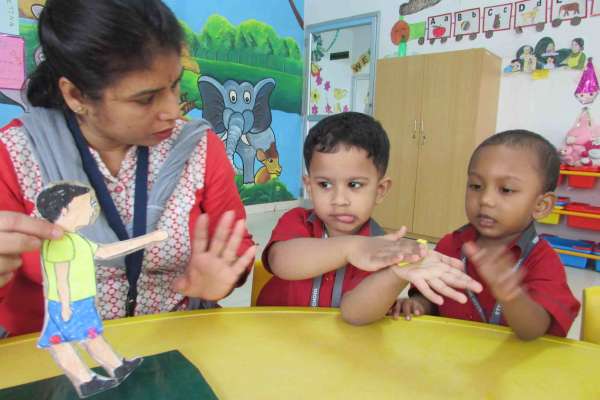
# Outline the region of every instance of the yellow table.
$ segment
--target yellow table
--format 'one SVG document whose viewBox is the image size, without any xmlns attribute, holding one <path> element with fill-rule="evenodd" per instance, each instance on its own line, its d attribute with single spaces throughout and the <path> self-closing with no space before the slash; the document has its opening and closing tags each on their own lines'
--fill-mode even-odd
<svg viewBox="0 0 600 400">
<path fill-rule="evenodd" d="M 387 319 L 365 327 L 352 327 L 343 322 L 335 309 L 312 310 L 292 308 L 250 308 L 183 312 L 110 321 L 106 323 L 106 338 L 126 356 L 149 355 L 177 348 L 199 368 L 218 396 L 223 399 L 493 399 L 600 399 L 600 346 L 566 339 L 547 337 L 528 343 L 520 341 L 506 328 L 434 317 L 422 317 L 409 321 Z M 47 353 L 35 348 L 36 334 L 0 341 L 0 389 L 57 375 L 59 371 Z"/>
</svg>

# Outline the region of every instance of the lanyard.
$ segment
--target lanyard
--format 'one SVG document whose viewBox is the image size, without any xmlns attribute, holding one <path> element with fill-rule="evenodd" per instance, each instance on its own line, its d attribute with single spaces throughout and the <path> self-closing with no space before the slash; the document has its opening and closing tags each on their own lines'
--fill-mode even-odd
<svg viewBox="0 0 600 400">
<path fill-rule="evenodd" d="M 73 113 L 67 112 L 65 116 L 68 127 L 72 134 L 82 160 L 84 170 L 97 196 L 102 212 L 105 216 L 109 225 L 121 241 L 129 239 L 128 233 L 108 190 L 103 177 L 89 149 Z M 137 159 L 135 183 L 133 238 L 146 234 L 148 160 L 148 148 L 140 145 L 137 149 Z M 135 311 L 137 295 L 137 282 L 141 272 L 144 250 L 140 250 L 125 257 L 127 279 L 129 284 L 126 306 L 126 316 L 133 316 Z"/>
<path fill-rule="evenodd" d="M 532 224 L 523 234 L 519 240 L 519 244 L 523 241 L 525 242 L 521 248 L 523 249 L 520 257 L 513 268 L 515 272 L 521 268 L 524 261 L 529 255 L 535 246 L 539 241 L 539 239 Z M 497 302 L 496 302 L 492 310 L 489 320 L 487 318 L 484 310 L 477 298 L 477 296 L 471 291 L 467 289 L 466 293 L 479 315 L 482 321 L 485 322 L 498 325 L 501 321 L 502 312 L 503 306 Z M 462 255 L 462 261 L 466 264 L 466 257 Z"/>
<path fill-rule="evenodd" d="M 346 270 L 346 265 L 336 270 L 335 275 L 335 279 L 334 286 L 332 294 L 331 307 L 339 307 L 341 300 L 343 283 Z M 322 281 L 322 275 L 313 278 L 313 280 L 310 301 L 310 307 L 319 307 L 320 289 Z M 322 238 L 327 240 L 328 235 L 325 229 Z"/>
</svg>

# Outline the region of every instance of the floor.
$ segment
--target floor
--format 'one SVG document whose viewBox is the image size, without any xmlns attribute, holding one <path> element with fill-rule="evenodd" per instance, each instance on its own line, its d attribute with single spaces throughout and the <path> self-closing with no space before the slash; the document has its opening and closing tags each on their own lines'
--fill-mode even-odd
<svg viewBox="0 0 600 400">
<path fill-rule="evenodd" d="M 272 230 L 280 216 L 286 211 L 284 210 L 278 210 L 268 212 L 249 214 L 247 222 L 248 227 L 259 247 L 258 254 L 262 253 L 262 251 L 270 236 Z M 576 296 L 581 302 L 582 291 L 585 287 L 600 285 L 600 273 L 589 270 L 583 270 L 567 267 L 566 269 L 569 285 Z M 252 276 L 250 276 L 245 285 L 237 289 L 228 297 L 220 302 L 221 305 L 227 307 L 242 307 L 249 306 L 250 300 Z M 568 337 L 574 339 L 579 339 L 581 321 L 579 315 L 573 324 Z"/>
</svg>

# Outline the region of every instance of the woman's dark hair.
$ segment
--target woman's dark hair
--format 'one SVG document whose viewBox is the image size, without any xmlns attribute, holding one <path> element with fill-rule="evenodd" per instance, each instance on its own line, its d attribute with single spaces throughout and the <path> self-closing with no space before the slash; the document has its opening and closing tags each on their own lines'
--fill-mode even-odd
<svg viewBox="0 0 600 400">
<path fill-rule="evenodd" d="M 577 38 L 573 39 L 573 42 L 577 43 L 581 50 L 584 50 L 584 40 L 581 38 Z"/>
<path fill-rule="evenodd" d="M 27 97 L 33 106 L 52 108 L 64 107 L 64 101 L 58 87 L 58 78 L 65 76 L 89 99 L 100 100 L 103 89 L 117 81 L 123 74 L 137 70 L 149 68 L 155 56 L 166 51 L 173 51 L 180 55 L 183 38 L 182 29 L 172 11 L 161 0 L 48 0 L 40 16 L 38 26 L 38 36 L 45 59 L 30 76 Z"/>
</svg>

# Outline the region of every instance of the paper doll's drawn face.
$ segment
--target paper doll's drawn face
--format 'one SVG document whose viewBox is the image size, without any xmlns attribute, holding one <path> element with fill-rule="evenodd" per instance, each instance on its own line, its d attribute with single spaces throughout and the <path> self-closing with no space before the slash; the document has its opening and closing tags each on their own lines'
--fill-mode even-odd
<svg viewBox="0 0 600 400">
<path fill-rule="evenodd" d="M 67 218 L 71 220 L 76 228 L 77 229 L 84 227 L 93 223 L 97 217 L 99 212 L 98 204 L 96 198 L 89 192 L 82 195 L 75 197 L 63 211 L 63 218 Z"/>
</svg>

